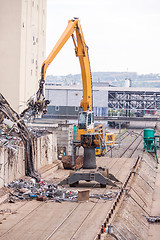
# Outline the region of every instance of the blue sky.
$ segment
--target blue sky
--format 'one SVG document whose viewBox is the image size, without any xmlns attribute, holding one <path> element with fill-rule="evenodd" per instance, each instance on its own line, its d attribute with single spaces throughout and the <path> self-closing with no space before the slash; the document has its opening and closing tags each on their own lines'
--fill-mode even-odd
<svg viewBox="0 0 160 240">
<path fill-rule="evenodd" d="M 160 0 L 47 0 L 47 30 L 46 53 L 46 57 L 47 57 L 66 27 L 69 19 L 75 17 L 79 17 L 86 42 L 89 48 L 89 53 L 92 72 L 113 71 L 121 71 L 138 72 L 139 74 L 152 73 L 160 73 Z M 75 55 L 74 51 L 74 47 L 71 37 L 57 56 L 47 70 L 47 74 L 58 75 L 76 74 L 80 73 L 80 68 L 78 59 Z"/>
</svg>

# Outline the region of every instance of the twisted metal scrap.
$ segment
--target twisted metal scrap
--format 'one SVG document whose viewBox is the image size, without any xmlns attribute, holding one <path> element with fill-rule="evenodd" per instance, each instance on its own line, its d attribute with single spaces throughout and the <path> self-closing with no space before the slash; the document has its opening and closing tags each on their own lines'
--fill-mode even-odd
<svg viewBox="0 0 160 240">
<path fill-rule="evenodd" d="M 160 216 L 153 216 L 147 217 L 146 215 L 145 217 L 149 223 L 159 223 L 160 221 Z"/>
<path fill-rule="evenodd" d="M 1 112 L 9 119 L 16 124 L 17 127 L 19 131 L 20 136 L 24 144 L 25 150 L 25 174 L 26 176 L 30 176 L 37 179 L 38 181 L 39 177 L 34 168 L 34 160 L 33 141 L 33 136 L 28 130 L 22 118 L 12 109 L 7 101 L 1 93 L 0 94 L 0 112 Z"/>
</svg>

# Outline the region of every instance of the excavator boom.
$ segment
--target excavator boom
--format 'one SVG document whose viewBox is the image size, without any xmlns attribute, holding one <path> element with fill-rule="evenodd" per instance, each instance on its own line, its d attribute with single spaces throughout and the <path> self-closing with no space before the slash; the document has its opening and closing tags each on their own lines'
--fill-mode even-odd
<svg viewBox="0 0 160 240">
<path fill-rule="evenodd" d="M 43 90 L 44 92 L 44 88 L 43 86 L 45 82 L 45 78 L 46 72 L 48 67 L 51 63 L 71 36 L 72 36 L 73 42 L 75 46 L 75 51 L 76 55 L 79 59 L 80 64 L 81 68 L 82 77 L 83 89 L 83 98 L 81 101 L 80 107 L 82 107 L 84 111 L 88 111 L 86 110 L 92 111 L 93 106 L 92 105 L 92 82 L 91 75 L 89 58 L 88 53 L 88 48 L 85 42 L 82 30 L 79 19 L 73 19 L 69 21 L 67 26 L 65 30 L 58 41 L 49 55 L 45 61 L 43 62 L 41 70 L 41 78 L 39 87 L 39 91 L 37 93 L 39 99 L 41 95 L 44 95 Z M 74 34 L 75 31 L 76 37 Z"/>
</svg>

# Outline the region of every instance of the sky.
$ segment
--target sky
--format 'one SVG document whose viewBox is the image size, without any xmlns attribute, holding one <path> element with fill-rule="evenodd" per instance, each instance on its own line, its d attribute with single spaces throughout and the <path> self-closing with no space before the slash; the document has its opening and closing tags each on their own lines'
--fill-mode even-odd
<svg viewBox="0 0 160 240">
<path fill-rule="evenodd" d="M 47 57 L 56 43 L 67 26 L 69 20 L 75 17 L 78 17 L 80 21 L 86 43 L 89 48 L 89 55 L 91 68 L 91 72 L 136 72 L 139 74 L 156 73 L 160 73 L 160 0 L 47 0 L 47 23 L 46 46 L 46 57 Z M 71 74 L 77 74 L 81 73 L 79 62 L 78 58 L 75 55 L 72 39 L 71 37 L 48 68 L 47 75 L 54 75 L 59 76 Z"/>
</svg>

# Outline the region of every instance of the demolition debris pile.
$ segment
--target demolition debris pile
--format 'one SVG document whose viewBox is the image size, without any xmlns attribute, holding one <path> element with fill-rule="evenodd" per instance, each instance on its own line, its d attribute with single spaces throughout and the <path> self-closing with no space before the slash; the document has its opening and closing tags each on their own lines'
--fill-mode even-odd
<svg viewBox="0 0 160 240">
<path fill-rule="evenodd" d="M 23 142 L 21 137 L 20 136 L 19 132 L 15 129 L 15 126 L 13 127 L 8 126 L 8 124 L 6 124 L 6 121 L 3 121 L 0 125 L 0 147 L 6 147 L 10 149 L 11 149 L 16 152 L 19 148 L 24 148 L 22 144 L 21 143 Z M 47 133 L 51 133 L 48 130 L 35 128 L 28 128 L 29 133 L 32 135 L 33 139 L 40 137 L 47 134 Z"/>
<path fill-rule="evenodd" d="M 4 129 L 2 125 L 0 127 L 0 133 L 1 131 L 0 138 L 0 147 L 6 147 L 13 150 L 13 151 L 17 151 L 18 149 L 19 148 L 23 146 L 20 146 L 20 144 L 22 141 L 23 140 L 19 137 L 17 136 L 11 136 L 11 135 L 6 133 L 5 131 L 4 133 Z"/>
<path fill-rule="evenodd" d="M 31 178 L 30 180 L 26 181 L 22 179 L 20 179 L 9 184 L 5 186 L 9 191 L 9 196 L 8 200 L 10 203 L 14 203 L 15 201 L 24 200 L 29 200 L 36 199 L 39 201 L 44 201 L 49 202 L 47 201 L 60 202 L 68 201 L 73 202 L 77 202 L 78 198 L 78 195 L 79 191 L 77 190 L 73 190 L 65 189 L 64 187 L 53 184 L 49 184 L 46 182 L 42 180 L 38 182 L 35 179 Z M 103 194 L 89 194 L 89 198 L 93 198 L 112 201 L 117 196 L 117 192 L 114 192 L 110 191 L 110 192 Z"/>
<path fill-rule="evenodd" d="M 47 132 L 43 130 L 34 130 L 30 128 L 27 128 L 27 127 L 23 118 L 14 111 L 4 97 L 0 93 L 0 147 L 7 147 L 15 151 L 20 147 L 24 147 L 25 153 L 25 175 L 28 176 L 32 177 L 38 180 L 40 179 L 40 177 L 34 168 L 34 138 L 36 138 L 43 135 L 43 134 Z M 20 144 L 20 142 L 23 142 L 23 145 Z"/>
</svg>

